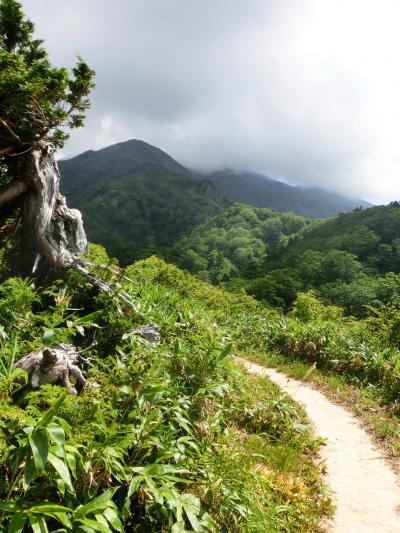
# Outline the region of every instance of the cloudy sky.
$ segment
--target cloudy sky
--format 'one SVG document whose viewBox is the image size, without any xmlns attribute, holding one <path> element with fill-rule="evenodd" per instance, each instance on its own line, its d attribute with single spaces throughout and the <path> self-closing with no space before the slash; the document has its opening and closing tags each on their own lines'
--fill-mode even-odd
<svg viewBox="0 0 400 533">
<path fill-rule="evenodd" d="M 78 51 L 96 71 L 96 85 L 86 127 L 74 132 L 62 155 L 69 156 L 131 138 L 143 139 L 165 150 L 182 163 L 194 168 L 207 169 L 227 167 L 257 171 L 291 182 L 320 186 L 380 203 L 400 197 L 400 1 L 396 0 L 114 0 L 22 0 L 25 11 L 36 24 L 38 35 L 44 38 L 53 63 L 71 67 Z"/>
</svg>

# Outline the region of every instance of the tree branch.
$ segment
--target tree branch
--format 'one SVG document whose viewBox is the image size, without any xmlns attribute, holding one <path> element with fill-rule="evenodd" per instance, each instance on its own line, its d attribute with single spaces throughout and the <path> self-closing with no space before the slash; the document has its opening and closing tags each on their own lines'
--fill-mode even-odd
<svg viewBox="0 0 400 533">
<path fill-rule="evenodd" d="M 28 187 L 25 181 L 20 180 L 12 183 L 1 190 L 0 191 L 0 205 L 13 200 L 19 196 L 27 191 Z"/>
<path fill-rule="evenodd" d="M 5 146 L 7 147 L 0 148 L 0 157 L 7 155 L 14 151 L 15 147 L 13 146 Z"/>
<path fill-rule="evenodd" d="M 11 137 L 13 139 L 19 144 L 22 144 L 21 138 L 19 137 L 9 125 L 6 121 L 1 118 L 0 119 L 0 124 L 8 133 Z"/>
</svg>

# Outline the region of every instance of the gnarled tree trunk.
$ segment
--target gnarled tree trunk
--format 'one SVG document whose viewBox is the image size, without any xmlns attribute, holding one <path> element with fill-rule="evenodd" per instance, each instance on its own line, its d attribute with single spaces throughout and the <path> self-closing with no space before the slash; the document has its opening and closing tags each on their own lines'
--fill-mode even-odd
<svg viewBox="0 0 400 533">
<path fill-rule="evenodd" d="M 50 271 L 59 275 L 75 262 L 87 247 L 87 240 L 83 226 L 81 214 L 78 210 L 68 208 L 65 197 L 61 195 L 59 187 L 60 177 L 57 163 L 55 159 L 53 146 L 43 143 L 39 143 L 27 152 L 8 157 L 8 164 L 15 179 L 4 191 L 0 192 L 0 203 L 11 200 L 20 195 L 21 203 L 20 222 L 18 230 L 18 242 L 13 262 L 16 266 L 19 274 L 29 275 L 35 272 L 47 276 Z"/>
</svg>

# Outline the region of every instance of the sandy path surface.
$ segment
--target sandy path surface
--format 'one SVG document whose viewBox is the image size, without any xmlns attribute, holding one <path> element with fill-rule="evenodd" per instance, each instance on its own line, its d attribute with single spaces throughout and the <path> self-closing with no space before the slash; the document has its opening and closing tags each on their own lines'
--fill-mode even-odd
<svg viewBox="0 0 400 533">
<path fill-rule="evenodd" d="M 400 489 L 395 475 L 385 461 L 380 451 L 375 447 L 367 433 L 363 430 L 358 420 L 343 408 L 330 402 L 323 394 L 311 388 L 305 383 L 292 379 L 277 371 L 248 361 L 242 361 L 248 371 L 253 374 L 267 376 L 296 401 L 302 404 L 315 427 L 317 435 L 326 439 L 327 445 L 322 447 L 320 455 L 327 463 L 327 482 L 332 491 L 332 498 L 336 506 L 336 512 L 332 522 L 326 529 L 331 532 L 346 533 L 400 533 Z"/>
</svg>

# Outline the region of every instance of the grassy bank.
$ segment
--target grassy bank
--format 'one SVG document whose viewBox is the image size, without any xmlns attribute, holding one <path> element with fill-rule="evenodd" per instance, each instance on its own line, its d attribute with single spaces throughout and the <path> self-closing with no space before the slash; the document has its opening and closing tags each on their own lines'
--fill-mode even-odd
<svg viewBox="0 0 400 533">
<path fill-rule="evenodd" d="M 293 377 L 303 378 L 315 362 L 316 368 L 308 379 L 325 392 L 331 399 L 344 405 L 360 417 L 378 443 L 385 448 L 387 455 L 396 461 L 400 456 L 400 405 L 399 401 L 400 383 L 400 313 L 393 307 L 370 310 L 369 318 L 362 320 L 344 317 L 340 308 L 322 305 L 312 293 L 300 294 L 290 314 L 283 315 L 274 310 L 268 309 L 245 295 L 226 294 L 219 289 L 208 286 L 195 279 L 189 286 L 187 282 L 190 276 L 153 258 L 145 264 L 137 263 L 134 268 L 138 270 L 144 268 L 151 277 L 168 287 L 176 287 L 183 292 L 190 286 L 191 297 L 209 308 L 218 324 L 230 330 L 238 354 L 261 363 L 279 368 Z"/>
</svg>

